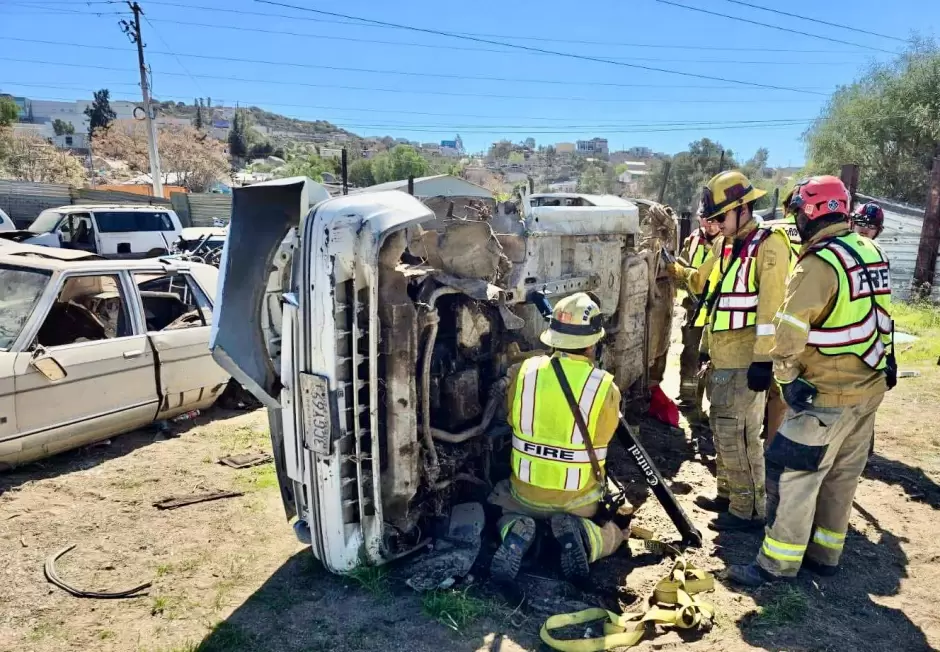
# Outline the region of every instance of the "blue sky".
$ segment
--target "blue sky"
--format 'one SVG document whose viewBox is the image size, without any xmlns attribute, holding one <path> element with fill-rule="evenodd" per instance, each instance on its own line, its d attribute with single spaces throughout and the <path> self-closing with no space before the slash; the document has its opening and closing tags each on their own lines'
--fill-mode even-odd
<svg viewBox="0 0 940 652">
<path fill-rule="evenodd" d="M 195 96 L 211 97 L 214 104 L 250 104 L 298 118 L 329 120 L 362 135 L 394 135 L 432 143 L 459 133 L 469 150 L 480 150 L 499 137 L 519 141 L 530 135 L 542 144 L 600 136 L 608 137 L 612 149 L 641 145 L 672 154 L 699 137 L 713 137 L 745 159 L 761 146 L 769 147 L 771 165 L 801 165 L 803 158 L 802 131 L 825 103 L 826 95 L 760 88 L 518 50 L 443 36 L 375 27 L 251 0 L 140 0 L 147 19 L 143 27 L 156 98 L 192 102 Z M 481 0 L 469 3 L 412 0 L 408 2 L 277 0 L 288 4 L 452 32 L 486 34 L 491 40 L 621 61 L 630 64 L 826 93 L 858 76 L 870 61 L 892 58 L 871 48 L 892 51 L 904 46 L 901 42 L 772 14 L 723 0 L 675 0 L 685 4 L 790 28 L 788 33 L 695 12 L 650 0 L 519 1 Z M 139 99 L 135 52 L 116 24 L 127 5 L 102 1 L 0 0 L 0 91 L 42 99 L 78 99 L 101 87 L 109 88 L 116 99 Z M 892 0 L 889 11 L 881 0 L 788 0 L 751 0 L 757 3 L 906 39 L 913 31 L 932 37 L 940 26 L 940 1 Z M 864 45 L 857 47 L 804 36 L 805 31 Z M 771 120 L 790 121 L 781 125 L 742 128 L 742 122 Z M 113 49 L 82 48 L 65 44 L 95 45 Z M 452 76 L 509 79 L 513 81 L 456 78 Z"/>
</svg>

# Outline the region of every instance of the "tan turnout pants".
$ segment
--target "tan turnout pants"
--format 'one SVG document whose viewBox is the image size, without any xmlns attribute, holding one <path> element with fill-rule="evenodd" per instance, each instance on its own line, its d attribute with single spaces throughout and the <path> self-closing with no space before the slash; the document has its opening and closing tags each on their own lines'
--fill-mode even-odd
<svg viewBox="0 0 940 652">
<path fill-rule="evenodd" d="M 598 510 L 598 504 L 594 503 L 578 508 L 567 510 L 559 509 L 553 510 L 536 508 L 520 503 L 512 494 L 509 479 L 498 482 L 488 499 L 489 503 L 503 508 L 503 514 L 498 522 L 501 539 L 505 537 L 514 522 L 521 516 L 528 516 L 538 520 L 546 520 L 556 513 L 569 513 L 579 518 L 589 544 L 589 559 L 591 563 L 611 555 L 616 552 L 626 539 L 624 532 L 611 521 L 603 526 L 598 526 L 591 519 Z"/>
<path fill-rule="evenodd" d="M 701 411 L 705 385 L 699 378 L 699 351 L 704 328 L 700 327 L 695 327 L 692 322 L 696 306 L 696 300 L 692 295 L 688 295 L 683 299 L 682 306 L 686 312 L 682 328 L 682 339 L 683 347 L 680 357 L 680 385 L 679 400 L 685 405 L 693 405 Z"/>
<path fill-rule="evenodd" d="M 840 408 L 815 408 L 798 414 L 790 410 L 780 432 L 767 452 L 768 525 L 757 561 L 761 567 L 776 576 L 791 577 L 796 575 L 805 556 L 822 565 L 837 566 L 843 549 L 855 491 L 867 461 L 876 412 L 883 398 L 882 393 L 858 405 Z"/>
<path fill-rule="evenodd" d="M 766 435 L 764 444 L 765 450 L 769 447 L 777 433 L 780 429 L 785 419 L 788 408 L 782 396 L 779 386 L 775 381 L 768 392 L 766 415 Z"/>
<path fill-rule="evenodd" d="M 713 434 L 717 456 L 718 496 L 728 496 L 730 503 L 729 512 L 733 515 L 746 520 L 765 517 L 765 480 L 764 453 L 760 438 L 764 412 L 765 392 L 753 392 L 747 388 L 747 369 L 713 369 L 709 375 L 710 426 Z"/>
</svg>

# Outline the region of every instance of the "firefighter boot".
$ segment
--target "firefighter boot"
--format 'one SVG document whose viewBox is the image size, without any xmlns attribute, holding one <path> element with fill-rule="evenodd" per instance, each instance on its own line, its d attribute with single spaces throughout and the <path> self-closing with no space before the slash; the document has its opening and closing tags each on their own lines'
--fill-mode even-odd
<svg viewBox="0 0 940 652">
<path fill-rule="evenodd" d="M 536 534 L 536 525 L 534 520 L 527 516 L 519 516 L 501 526 L 502 542 L 491 562 L 491 577 L 498 582 L 510 582 L 514 580 L 519 571 L 523 558 L 531 546 Z"/>
<path fill-rule="evenodd" d="M 557 514 L 551 517 L 551 526 L 553 534 L 561 548 L 561 565 L 564 576 L 571 581 L 585 580 L 589 575 L 589 553 L 587 547 L 586 534 L 578 517 L 567 514 Z"/>
</svg>

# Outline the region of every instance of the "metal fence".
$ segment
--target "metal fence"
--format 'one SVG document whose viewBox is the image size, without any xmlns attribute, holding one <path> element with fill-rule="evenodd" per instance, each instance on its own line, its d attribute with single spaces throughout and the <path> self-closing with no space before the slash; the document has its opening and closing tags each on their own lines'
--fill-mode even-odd
<svg viewBox="0 0 940 652">
<path fill-rule="evenodd" d="M 223 194 L 204 194 L 172 193 L 171 200 L 134 193 L 86 188 L 71 188 L 66 185 L 0 180 L 0 207 L 14 222 L 19 228 L 26 228 L 44 210 L 68 205 L 89 204 L 147 204 L 175 209 L 184 226 L 212 226 L 217 219 L 227 222 L 231 214 L 232 196 Z"/>
</svg>

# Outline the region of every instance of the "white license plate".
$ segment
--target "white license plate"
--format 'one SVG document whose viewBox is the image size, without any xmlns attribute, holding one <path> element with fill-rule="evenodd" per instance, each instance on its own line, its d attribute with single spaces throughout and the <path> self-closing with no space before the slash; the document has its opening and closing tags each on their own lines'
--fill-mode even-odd
<svg viewBox="0 0 940 652">
<path fill-rule="evenodd" d="M 321 455 L 330 455 L 332 436 L 332 426 L 328 379 L 322 376 L 306 373 L 300 373 L 300 382 L 304 428 L 304 443 L 309 450 Z"/>
</svg>

